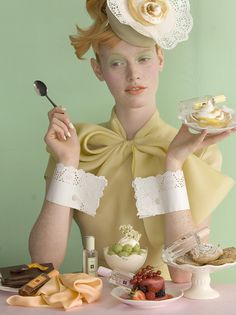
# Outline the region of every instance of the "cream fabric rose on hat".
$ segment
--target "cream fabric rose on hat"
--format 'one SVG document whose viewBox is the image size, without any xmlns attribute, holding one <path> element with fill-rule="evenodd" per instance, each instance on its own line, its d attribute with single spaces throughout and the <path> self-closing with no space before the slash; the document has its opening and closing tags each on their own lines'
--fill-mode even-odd
<svg viewBox="0 0 236 315">
<path fill-rule="evenodd" d="M 137 21 L 144 25 L 153 25 L 161 23 L 162 19 L 167 15 L 169 8 L 167 1 L 163 0 L 151 0 L 153 1 L 147 0 L 138 1 L 136 0 L 129 0 L 128 3 L 128 8 L 133 18 Z"/>
<path fill-rule="evenodd" d="M 189 0 L 107 0 L 107 7 L 106 11 L 110 25 L 115 33 L 124 40 L 134 45 L 146 47 L 151 45 L 156 44 L 165 49 L 173 49 L 178 43 L 188 39 L 188 34 L 192 28 L 193 23 L 190 9 Z"/>
</svg>

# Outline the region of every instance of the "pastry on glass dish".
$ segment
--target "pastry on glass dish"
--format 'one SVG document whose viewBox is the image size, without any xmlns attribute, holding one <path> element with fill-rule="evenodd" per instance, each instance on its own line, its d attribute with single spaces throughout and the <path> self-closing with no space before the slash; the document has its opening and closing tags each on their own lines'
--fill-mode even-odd
<svg viewBox="0 0 236 315">
<path fill-rule="evenodd" d="M 226 98 L 224 95 L 213 96 L 207 96 L 199 98 L 195 98 L 183 101 L 180 102 L 180 113 L 179 118 L 186 124 L 190 127 L 194 129 L 199 131 L 203 129 L 214 130 L 223 130 L 230 129 L 235 127 L 235 112 L 231 109 L 225 106 L 218 104 L 225 102 Z"/>
<path fill-rule="evenodd" d="M 232 114 L 224 108 L 220 108 L 217 104 L 225 101 L 226 99 L 224 95 L 220 95 L 212 98 L 207 98 L 201 102 L 195 103 L 192 111 L 189 115 L 188 120 L 191 122 L 197 123 L 200 127 L 204 127 L 211 126 L 217 128 L 223 128 L 228 126 L 232 119 Z"/>
</svg>

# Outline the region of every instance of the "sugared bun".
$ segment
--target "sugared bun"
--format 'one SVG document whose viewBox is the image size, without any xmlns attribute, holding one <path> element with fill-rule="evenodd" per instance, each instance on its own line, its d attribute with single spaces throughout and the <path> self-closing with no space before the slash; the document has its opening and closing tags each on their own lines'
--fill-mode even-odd
<svg viewBox="0 0 236 315">
<path fill-rule="evenodd" d="M 223 249 L 218 246 L 211 244 L 207 244 L 203 243 L 191 250 L 190 253 L 189 253 L 193 261 L 198 263 L 201 264 L 206 264 L 211 261 L 213 261 L 217 259 L 223 254 Z"/>
<path fill-rule="evenodd" d="M 221 108 L 215 105 L 212 101 L 213 100 L 209 100 L 206 102 L 195 104 L 194 108 L 192 112 L 189 116 L 189 122 L 193 122 L 198 124 L 201 127 L 206 127 L 210 126 L 216 128 L 223 128 L 228 126 L 232 119 L 232 116 L 230 112 L 228 112 Z"/>
</svg>

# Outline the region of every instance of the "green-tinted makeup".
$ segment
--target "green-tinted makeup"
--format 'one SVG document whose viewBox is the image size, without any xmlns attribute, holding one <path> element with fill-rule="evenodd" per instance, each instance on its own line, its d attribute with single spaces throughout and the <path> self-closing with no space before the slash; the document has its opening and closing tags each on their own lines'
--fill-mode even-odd
<svg viewBox="0 0 236 315">
<path fill-rule="evenodd" d="M 154 55 L 154 52 L 151 50 L 146 50 L 148 51 L 141 52 L 138 54 L 136 59 L 137 61 L 141 61 L 147 59 L 152 59 Z"/>
<path fill-rule="evenodd" d="M 107 61 L 108 65 L 112 66 L 125 64 L 126 63 L 125 59 L 120 55 L 118 54 L 114 54 L 110 55 Z"/>
</svg>

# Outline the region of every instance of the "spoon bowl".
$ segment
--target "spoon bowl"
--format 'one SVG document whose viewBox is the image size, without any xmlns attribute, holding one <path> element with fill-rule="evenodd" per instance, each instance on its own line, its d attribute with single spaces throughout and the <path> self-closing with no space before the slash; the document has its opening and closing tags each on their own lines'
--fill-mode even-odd
<svg viewBox="0 0 236 315">
<path fill-rule="evenodd" d="M 53 107 L 57 107 L 57 106 L 50 98 L 47 93 L 47 87 L 45 83 L 39 80 L 35 80 L 33 85 L 34 85 L 35 90 L 37 94 L 41 96 L 45 96 L 50 102 L 53 106 Z"/>
</svg>

